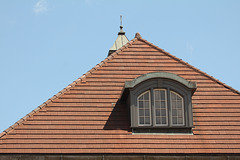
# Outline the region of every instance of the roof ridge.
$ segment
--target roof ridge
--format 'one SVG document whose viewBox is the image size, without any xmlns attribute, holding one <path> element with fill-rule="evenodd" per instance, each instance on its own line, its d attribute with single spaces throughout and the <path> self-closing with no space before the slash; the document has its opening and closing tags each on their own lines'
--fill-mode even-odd
<svg viewBox="0 0 240 160">
<path fill-rule="evenodd" d="M 66 87 L 50 98 L 42 104 L 40 105 L 25 116 L 16 122 L 11 126 L 5 130 L 1 133 L 0 134 L 0 138 L 1 138 L 6 135 L 18 126 L 22 124 L 25 120 L 41 109 L 46 106 L 54 100 L 59 97 L 66 92 L 70 90 L 70 88 L 74 87 L 76 84 L 86 78 L 87 76 L 95 71 L 103 65 L 108 61 L 110 60 L 116 55 L 120 52 L 129 47 L 131 44 L 139 38 L 135 38 L 128 42 L 120 48 L 107 57 L 106 58 L 91 69 L 76 80 L 74 81 Z"/>
<path fill-rule="evenodd" d="M 202 71 L 199 69 L 193 66 L 179 58 L 164 50 L 150 42 L 146 41 L 148 40 L 143 39 L 139 33 L 136 33 L 136 35 L 137 39 L 138 39 L 148 44 L 158 50 L 159 50 L 164 53 L 178 61 L 186 65 L 196 71 L 211 79 L 219 84 L 223 85 L 225 88 L 229 89 L 235 93 L 239 94 L 240 96 L 240 91 L 239 91 L 224 83 L 210 75 L 203 71 Z"/>
</svg>

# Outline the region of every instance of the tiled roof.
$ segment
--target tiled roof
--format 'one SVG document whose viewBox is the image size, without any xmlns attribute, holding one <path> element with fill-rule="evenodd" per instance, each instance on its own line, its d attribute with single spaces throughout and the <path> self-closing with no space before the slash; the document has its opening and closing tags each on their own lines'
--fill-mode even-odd
<svg viewBox="0 0 240 160">
<path fill-rule="evenodd" d="M 161 49 L 145 40 L 141 38 L 140 34 L 136 34 L 134 39 L 112 54 L 84 75 L 54 96 L 6 130 L 0 134 L 0 153 L 240 153 L 240 93 L 236 90 L 228 86 Z M 140 135 L 132 134 L 126 106 L 123 104 L 116 104 L 121 95 L 125 82 L 150 72 L 170 72 L 190 81 L 196 81 L 198 87 L 192 98 L 193 106 L 193 119 L 195 128 L 193 128 L 193 135 L 180 135 L 158 134 Z"/>
</svg>

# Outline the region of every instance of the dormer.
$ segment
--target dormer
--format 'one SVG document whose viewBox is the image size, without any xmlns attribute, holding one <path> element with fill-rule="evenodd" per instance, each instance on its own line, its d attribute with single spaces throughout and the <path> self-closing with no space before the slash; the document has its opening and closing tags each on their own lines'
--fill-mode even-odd
<svg viewBox="0 0 240 160">
<path fill-rule="evenodd" d="M 185 79 L 175 74 L 166 72 L 155 72 L 151 73 L 148 73 L 138 77 L 131 81 L 125 81 L 125 88 L 122 95 L 122 101 L 126 101 L 130 112 L 131 126 L 133 133 L 192 133 L 193 124 L 192 107 L 192 96 L 195 91 L 197 87 L 196 82 L 192 82 Z"/>
</svg>

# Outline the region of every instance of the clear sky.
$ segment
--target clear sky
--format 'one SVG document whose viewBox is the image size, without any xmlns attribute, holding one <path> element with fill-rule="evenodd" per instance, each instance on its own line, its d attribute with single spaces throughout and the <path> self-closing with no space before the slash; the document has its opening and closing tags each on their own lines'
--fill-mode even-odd
<svg viewBox="0 0 240 160">
<path fill-rule="evenodd" d="M 119 16 L 123 15 L 123 28 L 129 40 L 133 39 L 136 32 L 140 32 L 143 38 L 176 56 L 234 88 L 240 91 L 240 53 L 239 49 L 240 45 L 240 0 L 234 0 L 147 0 L 120 0 L 116 1 L 112 0 L 11 0 L 0 0 L 0 83 L 1 87 L 0 98 L 0 132 L 6 129 L 27 114 L 57 93 L 89 70 L 104 59 L 107 55 L 109 49 L 113 44 L 117 36 L 119 29 Z"/>
</svg>

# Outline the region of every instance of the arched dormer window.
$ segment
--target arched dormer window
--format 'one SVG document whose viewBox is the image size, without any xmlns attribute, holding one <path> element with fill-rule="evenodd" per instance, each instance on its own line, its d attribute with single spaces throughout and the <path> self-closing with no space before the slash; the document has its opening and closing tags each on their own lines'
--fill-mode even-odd
<svg viewBox="0 0 240 160">
<path fill-rule="evenodd" d="M 158 133 L 190 133 L 193 126 L 192 113 L 192 105 L 191 100 L 192 95 L 196 89 L 196 83 L 188 81 L 176 75 L 171 73 L 161 72 L 156 72 L 143 75 L 137 78 L 132 81 L 125 82 L 125 89 L 122 98 L 126 100 L 128 103 L 131 119 L 131 127 L 135 133 L 144 133 L 149 132 Z"/>
<path fill-rule="evenodd" d="M 137 103 L 138 101 L 138 119 L 139 117 L 138 124 L 140 126 L 147 126 L 151 124 L 151 104 L 150 95 L 150 91 L 147 91 L 138 96 Z"/>
<path fill-rule="evenodd" d="M 173 91 L 170 91 L 170 100 L 171 116 L 170 114 L 171 118 L 172 126 L 183 126 L 184 124 L 184 101 L 182 96 L 177 93 Z"/>
</svg>

